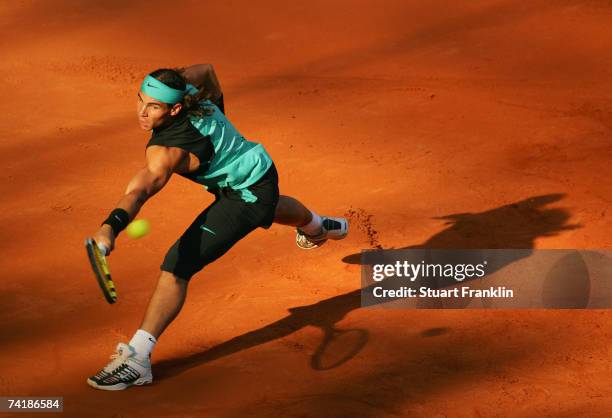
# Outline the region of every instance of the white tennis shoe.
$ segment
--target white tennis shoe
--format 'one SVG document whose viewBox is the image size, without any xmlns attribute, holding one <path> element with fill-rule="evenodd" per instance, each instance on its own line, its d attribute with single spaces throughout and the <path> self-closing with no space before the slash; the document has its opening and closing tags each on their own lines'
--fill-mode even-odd
<svg viewBox="0 0 612 418">
<path fill-rule="evenodd" d="M 112 361 L 95 375 L 88 378 L 87 383 L 91 386 L 97 389 L 113 391 L 123 390 L 134 385 L 143 385 L 151 383 L 153 379 L 151 367 L 150 358 L 139 359 L 133 347 L 124 343 L 119 343 L 116 348 L 116 353 L 111 356 Z"/>
<path fill-rule="evenodd" d="M 304 249 L 312 249 L 317 248 L 324 244 L 328 239 L 335 240 L 341 240 L 347 236 L 349 228 L 349 224 L 347 219 L 339 217 L 330 217 L 322 216 L 322 225 L 320 233 L 315 235 L 307 235 L 297 227 L 296 232 L 296 243 L 299 248 Z"/>
</svg>

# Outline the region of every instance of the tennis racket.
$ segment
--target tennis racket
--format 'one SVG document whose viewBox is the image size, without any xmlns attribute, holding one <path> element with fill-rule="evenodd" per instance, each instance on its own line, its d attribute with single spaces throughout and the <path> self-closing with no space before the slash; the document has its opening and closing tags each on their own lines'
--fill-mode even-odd
<svg viewBox="0 0 612 418">
<path fill-rule="evenodd" d="M 91 238 L 87 238 L 85 241 L 85 245 L 88 257 L 93 271 L 104 296 L 109 305 L 115 303 L 117 299 L 117 296 L 114 284 L 111 277 L 107 261 L 106 261 L 104 253 L 106 253 L 105 247 L 100 248 L 96 242 Z"/>
</svg>

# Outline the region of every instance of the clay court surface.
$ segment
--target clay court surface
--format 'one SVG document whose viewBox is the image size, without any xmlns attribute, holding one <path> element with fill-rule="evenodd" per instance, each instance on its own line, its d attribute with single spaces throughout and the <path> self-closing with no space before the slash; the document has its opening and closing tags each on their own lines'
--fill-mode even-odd
<svg viewBox="0 0 612 418">
<path fill-rule="evenodd" d="M 104 1 L 4 1 L 0 7 L 1 90 L 0 115 L 2 290 L 0 294 L 0 396 L 63 396 L 65 417 L 603 417 L 612 416 L 611 312 L 603 310 L 392 310 L 359 308 L 360 267 L 355 253 L 367 248 L 609 248 L 612 244 L 610 163 L 612 156 L 612 6 L 607 1 L 320 1 L 296 2 Z M 292 229 L 280 226 L 254 232 L 193 279 L 185 309 L 160 340 L 153 355 L 154 385 L 115 393 L 92 390 L 84 380 L 106 364 L 118 341 L 127 342 L 138 326 L 156 280 L 162 256 L 193 218 L 212 201 L 210 193 L 178 176 L 145 206 L 139 217 L 151 220 L 152 232 L 140 241 L 121 236 L 109 260 L 121 300 L 114 307 L 105 303 L 89 268 L 82 244 L 119 200 L 131 176 L 143 165 L 147 133 L 139 129 L 135 114 L 135 98 L 142 76 L 159 67 L 202 63 L 214 63 L 224 91 L 227 115 L 246 138 L 263 143 L 279 167 L 281 192 L 297 197 L 322 214 L 349 216 L 353 230 L 347 239 L 311 252 L 297 249 Z M 360 329 L 328 342 L 330 329 Z"/>
</svg>

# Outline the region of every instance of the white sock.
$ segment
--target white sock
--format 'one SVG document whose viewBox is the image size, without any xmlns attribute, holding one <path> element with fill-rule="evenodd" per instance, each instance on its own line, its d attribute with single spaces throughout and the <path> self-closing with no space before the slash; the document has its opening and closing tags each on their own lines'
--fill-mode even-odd
<svg viewBox="0 0 612 418">
<path fill-rule="evenodd" d="M 307 224 L 303 226 L 299 227 L 299 229 L 307 235 L 316 235 L 320 233 L 321 231 L 322 224 L 322 220 L 320 216 L 315 213 L 311 211 L 312 216 L 312 220 Z"/>
<path fill-rule="evenodd" d="M 146 331 L 140 329 L 136 331 L 136 332 L 129 343 L 135 350 L 138 357 L 143 358 L 148 358 L 157 341 L 154 336 Z"/>
</svg>

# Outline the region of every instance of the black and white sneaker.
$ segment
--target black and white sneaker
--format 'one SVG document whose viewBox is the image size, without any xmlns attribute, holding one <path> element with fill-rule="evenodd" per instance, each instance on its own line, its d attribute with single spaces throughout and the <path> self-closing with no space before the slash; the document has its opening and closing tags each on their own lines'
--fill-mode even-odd
<svg viewBox="0 0 612 418">
<path fill-rule="evenodd" d="M 87 383 L 91 386 L 97 389 L 114 391 L 123 390 L 134 385 L 143 385 L 151 383 L 153 379 L 150 361 L 148 357 L 145 359 L 139 359 L 133 347 L 124 343 L 119 343 L 116 348 L 116 353 L 111 356 L 112 361 L 95 375 L 88 378 Z"/>
<path fill-rule="evenodd" d="M 324 244 L 328 239 L 337 240 L 347 237 L 349 226 L 347 219 L 339 217 L 330 217 L 322 216 L 322 222 L 321 233 L 314 235 L 307 235 L 297 227 L 296 232 L 296 243 L 299 248 L 304 249 L 312 249 L 317 248 Z"/>
</svg>

